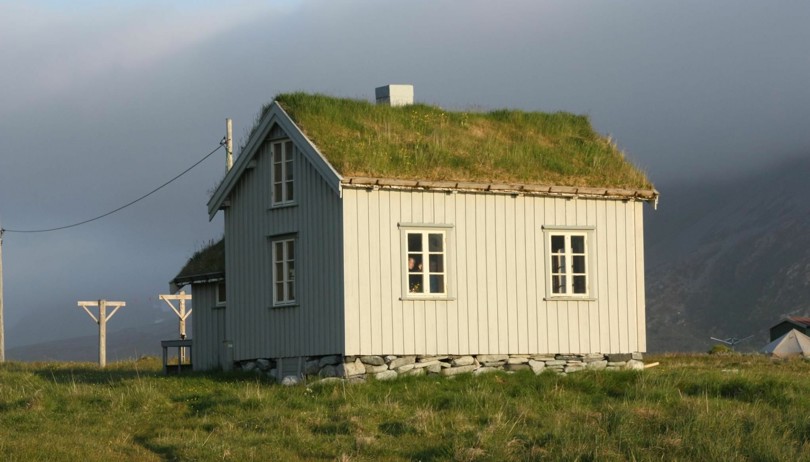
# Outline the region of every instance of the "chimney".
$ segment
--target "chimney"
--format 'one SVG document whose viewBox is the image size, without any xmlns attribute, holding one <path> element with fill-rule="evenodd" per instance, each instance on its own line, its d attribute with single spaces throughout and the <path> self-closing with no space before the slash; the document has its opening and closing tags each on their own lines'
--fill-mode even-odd
<svg viewBox="0 0 810 462">
<path fill-rule="evenodd" d="M 376 103 L 379 104 L 389 105 L 393 107 L 398 106 L 413 105 L 414 93 L 413 85 L 392 85 L 394 84 L 375 88 Z"/>
</svg>

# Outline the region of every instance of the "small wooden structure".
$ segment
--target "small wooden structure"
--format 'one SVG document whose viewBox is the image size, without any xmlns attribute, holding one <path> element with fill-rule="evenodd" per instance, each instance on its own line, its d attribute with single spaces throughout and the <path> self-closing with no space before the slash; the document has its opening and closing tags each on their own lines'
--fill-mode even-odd
<svg viewBox="0 0 810 462">
<path fill-rule="evenodd" d="M 181 339 L 179 340 L 167 340 L 161 341 L 162 353 L 162 365 L 164 374 L 168 374 L 170 370 L 168 363 L 168 348 L 177 348 L 178 352 L 178 363 L 176 367 L 176 372 L 181 373 L 184 367 L 193 367 L 192 343 L 192 339 Z M 188 363 L 181 362 L 181 352 L 187 349 L 188 353 Z"/>
</svg>

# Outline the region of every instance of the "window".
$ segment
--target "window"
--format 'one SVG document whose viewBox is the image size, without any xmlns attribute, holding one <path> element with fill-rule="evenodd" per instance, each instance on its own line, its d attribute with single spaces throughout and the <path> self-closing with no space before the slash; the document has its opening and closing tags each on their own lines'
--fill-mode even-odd
<svg viewBox="0 0 810 462">
<path fill-rule="evenodd" d="M 272 241 L 273 281 L 273 299 L 274 305 L 281 305 L 294 304 L 296 299 L 295 296 L 295 238 L 289 238 Z"/>
<path fill-rule="evenodd" d="M 271 144 L 273 163 L 273 193 L 272 202 L 273 206 L 293 203 L 294 199 L 293 176 L 293 152 L 294 150 L 292 141 L 280 141 Z"/>
<path fill-rule="evenodd" d="M 446 230 L 407 230 L 406 235 L 406 255 L 404 264 L 407 278 L 407 289 L 408 297 L 443 295 L 447 294 L 446 280 L 447 276 L 446 265 Z"/>
<path fill-rule="evenodd" d="M 567 232 L 553 231 L 548 234 L 548 239 L 550 262 L 549 274 L 550 280 L 550 296 L 565 296 L 584 297 L 588 295 L 587 232 Z"/>
<path fill-rule="evenodd" d="M 222 281 L 217 284 L 216 289 L 216 306 L 224 306 L 226 303 L 226 285 L 225 281 Z"/>
</svg>

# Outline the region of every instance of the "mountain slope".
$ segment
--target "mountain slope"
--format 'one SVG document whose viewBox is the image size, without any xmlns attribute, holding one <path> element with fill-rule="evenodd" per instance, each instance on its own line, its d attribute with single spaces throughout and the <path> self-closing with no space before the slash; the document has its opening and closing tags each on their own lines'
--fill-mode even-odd
<svg viewBox="0 0 810 462">
<path fill-rule="evenodd" d="M 662 188 L 662 202 L 658 211 L 648 213 L 646 219 L 648 344 L 650 351 L 695 351 L 710 348 L 712 336 L 721 338 L 755 336 L 739 349 L 757 349 L 767 341 L 767 329 L 786 314 L 810 314 L 810 176 L 810 159 L 792 161 L 741 179 L 676 185 Z"/>
</svg>

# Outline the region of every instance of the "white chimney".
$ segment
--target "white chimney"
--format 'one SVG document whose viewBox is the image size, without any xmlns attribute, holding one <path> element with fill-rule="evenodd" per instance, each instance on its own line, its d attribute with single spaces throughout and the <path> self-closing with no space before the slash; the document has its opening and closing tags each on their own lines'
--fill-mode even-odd
<svg viewBox="0 0 810 462">
<path fill-rule="evenodd" d="M 375 88 L 375 93 L 377 104 L 389 105 L 393 107 L 398 106 L 412 105 L 414 100 L 414 92 L 413 85 L 393 85 L 393 84 Z"/>
</svg>

